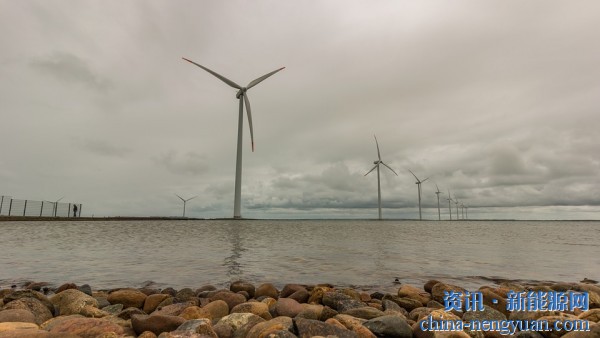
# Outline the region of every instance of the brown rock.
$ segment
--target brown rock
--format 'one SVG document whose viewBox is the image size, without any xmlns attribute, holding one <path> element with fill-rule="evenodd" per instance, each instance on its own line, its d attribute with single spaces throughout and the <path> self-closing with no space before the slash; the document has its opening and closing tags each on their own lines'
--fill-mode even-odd
<svg viewBox="0 0 600 338">
<path fill-rule="evenodd" d="M 209 303 L 202 308 L 204 311 L 208 312 L 210 316 L 209 318 L 213 320 L 221 318 L 228 315 L 230 313 L 229 310 L 229 306 L 225 301 L 221 300 L 216 300 Z"/>
<path fill-rule="evenodd" d="M 68 334 L 77 335 L 83 338 L 90 337 L 90 338 L 102 336 L 106 336 L 109 334 L 113 334 L 116 336 L 124 334 L 124 329 L 119 325 L 113 323 L 105 319 L 99 318 L 86 318 L 75 316 L 68 316 L 63 320 L 57 321 L 45 327 L 50 333 L 61 334 Z"/>
<path fill-rule="evenodd" d="M 148 295 L 144 301 L 143 310 L 144 312 L 148 314 L 152 313 L 157 308 L 159 304 L 170 296 L 166 294 L 162 294 L 159 293 L 157 294 Z"/>
<path fill-rule="evenodd" d="M 68 289 L 78 289 L 77 285 L 74 283 L 65 283 L 60 286 L 55 290 L 55 294 L 57 294 Z"/>
<path fill-rule="evenodd" d="M 197 306 L 191 306 L 186 308 L 178 315 L 186 320 L 190 320 L 204 318 L 209 318 L 210 314 L 208 312 Z"/>
<path fill-rule="evenodd" d="M 305 303 L 307 302 L 309 298 L 309 294 L 307 290 L 305 289 L 300 289 L 288 296 L 288 298 L 293 299 L 300 303 Z"/>
<path fill-rule="evenodd" d="M 432 292 L 433 286 L 441 282 L 437 280 L 430 280 L 424 284 L 424 291 L 431 294 Z"/>
<path fill-rule="evenodd" d="M 431 295 L 427 292 L 425 292 L 418 288 L 408 285 L 402 285 L 398 291 L 398 296 L 402 298 L 409 298 L 417 301 L 423 305 L 431 300 Z"/>
<path fill-rule="evenodd" d="M 193 305 L 189 303 L 175 303 L 177 304 L 173 304 L 162 307 L 156 310 L 151 314 L 153 315 L 160 315 L 177 316 L 181 314 L 185 309 Z"/>
<path fill-rule="evenodd" d="M 157 335 L 150 331 L 146 331 L 136 337 L 139 338 L 157 338 Z"/>
<path fill-rule="evenodd" d="M 246 291 L 249 296 L 249 298 L 254 298 L 255 294 L 255 287 L 253 284 L 243 281 L 235 281 L 237 282 L 232 282 L 230 285 L 230 291 L 231 291 L 235 293 L 242 291 Z"/>
<path fill-rule="evenodd" d="M 216 325 L 213 328 L 215 332 L 221 338 L 226 338 L 234 336 L 241 337 L 246 337 L 249 330 L 255 325 L 262 322 L 265 322 L 265 320 L 258 316 L 254 314 L 250 313 L 233 313 L 220 319 Z"/>
<path fill-rule="evenodd" d="M 328 324 L 328 323 L 310 319 L 298 318 L 295 322 L 298 332 L 298 336 L 304 338 L 304 337 L 323 336 L 336 336 L 339 338 L 356 338 L 357 334 L 354 332 L 346 329 L 342 329 L 334 325 Z"/>
<path fill-rule="evenodd" d="M 112 292 L 108 295 L 107 300 L 112 304 L 123 304 L 124 308 L 133 307 L 137 308 L 142 309 L 144 305 L 144 302 L 147 296 L 142 292 L 136 289 L 123 289 Z"/>
<path fill-rule="evenodd" d="M 304 286 L 297 284 L 286 284 L 282 290 L 279 296 L 284 298 L 287 297 L 288 297 L 297 291 L 301 290 L 305 290 L 306 292 L 306 288 Z"/>
<path fill-rule="evenodd" d="M 222 291 L 217 293 L 210 297 L 211 302 L 218 300 L 221 300 L 227 303 L 229 310 L 236 306 L 237 305 L 242 303 L 246 301 L 246 299 L 243 295 L 236 293 L 235 293 L 228 291 Z"/>
<path fill-rule="evenodd" d="M 292 318 L 283 316 L 278 317 L 268 321 L 255 324 L 244 336 L 248 338 L 258 338 L 267 337 L 271 333 L 282 330 L 293 331 L 293 323 Z"/>
<path fill-rule="evenodd" d="M 333 318 L 343 325 L 347 329 L 353 331 L 359 337 L 370 338 L 374 338 L 375 336 L 369 329 L 363 326 L 366 320 L 354 317 L 349 315 L 343 314 L 339 314 Z"/>
<path fill-rule="evenodd" d="M 231 313 L 252 313 L 259 316 L 264 319 L 267 320 L 273 319 L 269 311 L 267 304 L 260 302 L 246 302 L 236 305 L 231 311 Z"/>
<path fill-rule="evenodd" d="M 79 314 L 88 317 L 103 317 L 109 314 L 97 308 L 98 304 L 96 299 L 76 289 L 68 289 L 51 297 L 50 301 L 55 307 L 60 316 Z"/>
<path fill-rule="evenodd" d="M 596 323 L 600 322 L 600 308 L 594 308 L 596 309 L 591 309 L 584 312 L 578 315 L 578 318 L 581 319 L 587 320 L 592 322 L 596 322 Z"/>
<path fill-rule="evenodd" d="M 39 326 L 33 323 L 27 322 L 2 322 L 4 323 L 0 323 L 0 332 L 10 331 L 15 330 L 35 330 L 39 329 Z"/>
<path fill-rule="evenodd" d="M 561 337 L 564 338 L 600 338 L 600 324 L 594 324 L 589 327 L 590 331 L 574 331 L 567 333 Z"/>
<path fill-rule="evenodd" d="M 313 319 L 318 320 L 320 319 L 323 312 L 324 307 L 323 305 L 309 304 L 302 304 L 303 308 L 301 312 L 297 314 L 296 318 L 297 317 L 300 317 L 308 319 Z"/>
<path fill-rule="evenodd" d="M 17 291 L 13 291 L 6 295 L 3 299 L 4 305 L 8 304 L 13 301 L 19 299 L 28 298 L 32 298 L 36 299 L 42 303 L 43 305 L 47 307 L 51 314 L 55 315 L 55 310 L 54 306 L 45 295 L 39 292 L 32 290 L 19 290 Z"/>
<path fill-rule="evenodd" d="M 275 313 L 279 316 L 286 316 L 292 318 L 296 317 L 303 309 L 302 305 L 295 300 L 290 298 L 279 298 L 275 306 Z"/>
<path fill-rule="evenodd" d="M 125 320 L 129 320 L 130 319 L 132 315 L 139 314 L 146 315 L 146 313 L 140 309 L 139 308 L 131 307 L 129 308 L 127 308 L 121 311 L 116 315 L 117 317 Z"/>
<path fill-rule="evenodd" d="M 42 302 L 35 298 L 26 297 L 12 301 L 4 306 L 4 310 L 15 309 L 26 310 L 30 312 L 34 315 L 35 321 L 36 324 L 40 325 L 44 322 L 54 317 L 50 311 Z"/>
<path fill-rule="evenodd" d="M 352 316 L 358 318 L 366 319 L 366 320 L 378 317 L 385 315 L 385 313 L 384 312 L 371 307 L 365 306 L 367 307 L 356 308 L 345 311 L 342 313 L 344 314 Z"/>
<path fill-rule="evenodd" d="M 176 316 L 162 315 L 133 315 L 131 319 L 131 323 L 132 327 L 137 334 L 141 334 L 145 331 L 150 331 L 159 336 L 162 332 L 168 332 L 176 330 L 178 327 L 186 321 L 184 318 Z"/>
<path fill-rule="evenodd" d="M 34 315 L 30 311 L 22 309 L 9 309 L 0 311 L 0 322 L 21 322 L 36 323 L 36 319 Z"/>
<path fill-rule="evenodd" d="M 436 284 L 432 287 L 431 292 L 433 300 L 434 300 L 443 304 L 444 302 L 444 292 L 448 292 L 452 291 L 462 293 L 463 295 L 461 298 L 464 304 L 464 294 L 465 294 L 467 290 L 459 286 L 448 284 L 446 284 L 441 282 Z"/>
<path fill-rule="evenodd" d="M 275 299 L 279 298 L 279 292 L 275 286 L 273 284 L 269 283 L 264 283 L 259 286 L 255 291 L 255 293 L 254 297 L 258 299 L 260 297 L 270 297 Z"/>
</svg>

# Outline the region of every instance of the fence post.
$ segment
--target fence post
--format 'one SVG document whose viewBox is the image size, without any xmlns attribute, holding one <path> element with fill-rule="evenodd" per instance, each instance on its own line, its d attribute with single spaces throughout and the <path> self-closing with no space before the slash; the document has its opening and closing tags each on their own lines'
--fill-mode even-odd
<svg viewBox="0 0 600 338">
<path fill-rule="evenodd" d="M 2 214 L 1 211 L 2 213 L 2 208 L 3 204 L 4 196 L 2 195 L 0 203 L 0 215 Z"/>
<path fill-rule="evenodd" d="M 13 201 L 11 197 L 9 208 L 9 212 L 8 216 L 11 216 L 12 205 L 12 201 Z"/>
<path fill-rule="evenodd" d="M 71 203 L 70 202 L 68 207 L 67 214 L 67 218 L 70 218 L 71 207 Z"/>
<path fill-rule="evenodd" d="M 42 217 L 44 202 L 45 201 L 41 201 L 40 216 L 41 217 Z"/>
<path fill-rule="evenodd" d="M 23 216 L 25 216 L 26 215 L 27 201 L 28 200 L 25 200 L 24 207 Z"/>
<path fill-rule="evenodd" d="M 82 204 L 79 205 L 78 213 L 78 217 L 81 217 Z"/>
</svg>

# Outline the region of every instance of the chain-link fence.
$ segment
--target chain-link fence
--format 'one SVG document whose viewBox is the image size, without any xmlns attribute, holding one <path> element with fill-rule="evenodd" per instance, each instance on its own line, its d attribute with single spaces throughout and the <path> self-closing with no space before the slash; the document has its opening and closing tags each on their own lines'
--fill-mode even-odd
<svg viewBox="0 0 600 338">
<path fill-rule="evenodd" d="M 15 199 L 9 196 L 0 196 L 0 215 L 9 216 L 49 217 L 81 217 L 82 204 L 61 202 L 42 201 Z"/>
</svg>

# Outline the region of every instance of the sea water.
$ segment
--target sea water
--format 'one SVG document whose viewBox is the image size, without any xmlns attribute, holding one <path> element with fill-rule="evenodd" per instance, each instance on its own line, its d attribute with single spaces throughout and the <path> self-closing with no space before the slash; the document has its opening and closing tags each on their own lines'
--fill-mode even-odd
<svg viewBox="0 0 600 338">
<path fill-rule="evenodd" d="M 91 285 L 95 289 L 151 285 L 155 287 L 196 288 L 206 284 L 225 286 L 231 281 L 244 280 L 255 283 L 271 282 L 280 287 L 287 283 L 328 283 L 371 290 L 391 290 L 397 287 L 397 282 L 419 285 L 430 279 L 436 279 L 472 288 L 502 279 L 529 281 L 557 281 L 576 282 L 586 278 L 600 280 L 600 221 L 429 221 L 314 220 L 151 220 L 145 221 L 100 221 L 0 222 L 0 287 L 8 287 L 13 284 L 22 285 L 28 281 L 47 282 L 55 286 L 68 282 Z"/>
</svg>

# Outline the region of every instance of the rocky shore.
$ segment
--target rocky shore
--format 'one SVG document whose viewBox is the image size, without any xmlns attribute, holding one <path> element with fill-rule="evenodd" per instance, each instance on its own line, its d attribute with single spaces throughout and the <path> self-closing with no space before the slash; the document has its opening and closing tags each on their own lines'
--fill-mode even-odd
<svg viewBox="0 0 600 338">
<path fill-rule="evenodd" d="M 32 283 L 22 289 L 13 288 L 0 290 L 0 337 L 56 338 L 87 337 L 136 337 L 145 338 L 212 337 L 332 337 L 468 338 L 493 338 L 508 337 L 497 331 L 469 330 L 449 331 L 435 331 L 423 330 L 422 322 L 432 318 L 466 322 L 474 320 L 545 320 L 551 323 L 566 320 L 580 320 L 588 325 L 590 331 L 517 331 L 514 336 L 522 338 L 600 338 L 600 288 L 595 281 L 585 280 L 578 283 L 547 283 L 528 285 L 506 282 L 469 291 L 479 291 L 483 298 L 484 307 L 482 311 L 444 310 L 444 291 L 466 292 L 462 287 L 432 280 L 419 287 L 399 283 L 397 293 L 369 292 L 347 288 L 339 288 L 329 284 L 315 285 L 287 284 L 280 290 L 270 283 L 256 285 L 241 281 L 231 283 L 227 290 L 208 285 L 195 289 L 175 289 L 129 288 L 109 290 L 93 290 L 88 285 L 78 286 L 70 282 L 52 290 L 43 283 Z M 586 292 L 589 296 L 589 310 L 557 311 L 507 311 L 507 295 L 512 291 L 531 291 Z"/>
</svg>

